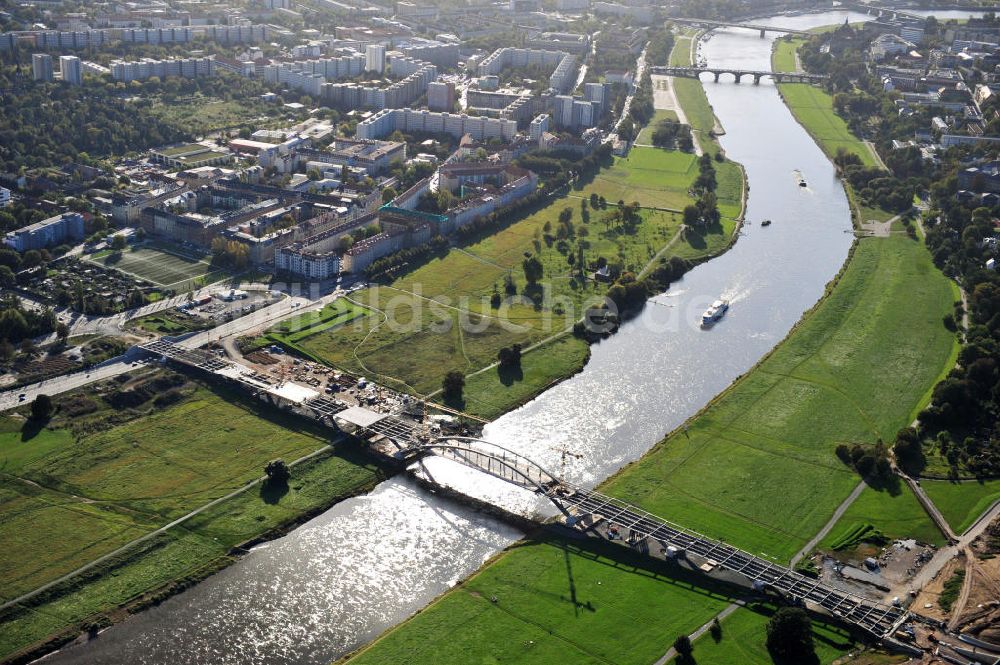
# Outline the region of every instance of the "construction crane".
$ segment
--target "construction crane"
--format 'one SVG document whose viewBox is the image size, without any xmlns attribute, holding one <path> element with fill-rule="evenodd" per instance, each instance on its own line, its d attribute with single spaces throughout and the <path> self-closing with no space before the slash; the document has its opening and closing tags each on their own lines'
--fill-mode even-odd
<svg viewBox="0 0 1000 665">
<path fill-rule="evenodd" d="M 560 478 L 565 478 L 565 469 L 568 456 L 579 460 L 584 457 L 584 455 L 576 453 L 570 450 L 566 444 L 559 446 L 553 446 L 549 449 L 560 453 L 561 462 L 560 465 Z"/>
</svg>

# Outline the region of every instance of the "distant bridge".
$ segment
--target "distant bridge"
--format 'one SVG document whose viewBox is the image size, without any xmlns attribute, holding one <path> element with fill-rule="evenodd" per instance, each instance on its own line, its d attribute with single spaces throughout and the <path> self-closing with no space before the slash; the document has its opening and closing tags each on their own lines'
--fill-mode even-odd
<svg viewBox="0 0 1000 665">
<path fill-rule="evenodd" d="M 672 67 L 656 66 L 650 68 L 651 74 L 656 74 L 698 79 L 705 73 L 713 74 L 715 82 L 719 82 L 722 75 L 728 74 L 734 77 L 736 83 L 740 83 L 743 77 L 752 77 L 755 85 L 759 84 L 762 78 L 769 77 L 777 83 L 789 82 L 810 83 L 815 83 L 827 80 L 829 76 L 797 72 L 779 72 L 748 70 L 743 70 L 728 68 L 690 67 Z"/>
<path fill-rule="evenodd" d="M 877 639 L 889 639 L 899 627 L 913 618 L 909 612 L 846 592 L 729 545 L 683 528 L 628 503 L 566 482 L 525 456 L 488 441 L 465 437 L 444 437 L 427 443 L 415 443 L 401 452 L 405 459 L 414 460 L 430 456 L 441 456 L 544 496 L 565 516 L 567 525 L 593 536 L 614 539 L 624 545 L 666 558 L 669 553 L 676 552 L 685 557 L 692 556 L 704 562 L 706 568 L 729 571 L 743 576 L 755 590 L 772 589 L 796 604 L 806 606 L 815 611 L 822 611 L 847 624 L 855 626 Z"/>
<path fill-rule="evenodd" d="M 879 17 L 893 20 L 898 19 L 909 19 L 922 21 L 926 20 L 926 17 L 903 10 L 889 7 L 883 7 L 861 3 L 855 3 L 849 4 L 845 3 L 842 8 L 850 9 Z M 981 9 L 969 9 L 970 12 L 987 10 L 983 8 Z"/>
<path fill-rule="evenodd" d="M 758 30 L 761 38 L 765 37 L 766 32 L 776 32 L 806 36 L 814 34 L 803 30 L 748 23 L 729 22 L 709 19 L 687 18 L 671 18 L 670 21 L 680 24 L 708 28 L 731 27 Z"/>
</svg>

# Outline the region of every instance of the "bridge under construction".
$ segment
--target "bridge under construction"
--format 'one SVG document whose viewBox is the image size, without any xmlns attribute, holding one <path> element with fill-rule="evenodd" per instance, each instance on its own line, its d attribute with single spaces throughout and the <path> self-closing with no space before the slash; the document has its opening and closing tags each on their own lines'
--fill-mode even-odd
<svg viewBox="0 0 1000 665">
<path fill-rule="evenodd" d="M 139 347 L 160 358 L 237 384 L 260 399 L 369 440 L 374 451 L 412 468 L 430 456 L 448 459 L 544 497 L 558 510 L 562 524 L 590 536 L 611 540 L 655 558 L 682 560 L 706 574 L 733 573 L 754 591 L 780 594 L 786 601 L 826 615 L 901 650 L 919 653 L 914 647 L 895 641 L 893 637 L 903 625 L 914 620 L 925 620 L 905 610 L 847 592 L 740 549 L 675 524 L 627 502 L 565 481 L 524 455 L 485 440 L 460 436 L 429 436 L 421 422 L 398 414 L 380 413 L 345 403 L 304 388 L 270 383 L 250 369 L 201 350 L 190 350 L 161 339 Z"/>
</svg>

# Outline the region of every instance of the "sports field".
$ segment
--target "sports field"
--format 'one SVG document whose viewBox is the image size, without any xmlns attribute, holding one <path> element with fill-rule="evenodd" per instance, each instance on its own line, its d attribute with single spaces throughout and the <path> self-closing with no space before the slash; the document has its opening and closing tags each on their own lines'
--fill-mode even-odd
<svg viewBox="0 0 1000 665">
<path fill-rule="evenodd" d="M 198 283 L 208 284 L 223 278 L 228 272 L 213 269 L 208 258 L 187 254 L 178 249 L 155 246 L 141 246 L 127 249 L 119 253 L 101 253 L 92 259 L 102 265 L 117 269 L 142 279 L 147 280 L 158 286 L 181 292 L 192 289 Z"/>
</svg>

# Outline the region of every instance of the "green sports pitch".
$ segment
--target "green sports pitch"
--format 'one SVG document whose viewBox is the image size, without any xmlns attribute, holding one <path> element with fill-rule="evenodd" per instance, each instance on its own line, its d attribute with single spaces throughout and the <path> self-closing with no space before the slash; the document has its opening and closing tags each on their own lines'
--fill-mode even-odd
<svg viewBox="0 0 1000 665">
<path fill-rule="evenodd" d="M 127 249 L 119 253 L 112 252 L 91 257 L 91 261 L 107 267 L 113 268 L 153 283 L 158 286 L 179 291 L 187 290 L 193 287 L 196 280 L 203 279 L 205 284 L 218 280 L 227 275 L 226 271 L 213 269 L 209 258 L 192 255 L 176 249 L 159 246 L 141 246 Z"/>
</svg>

